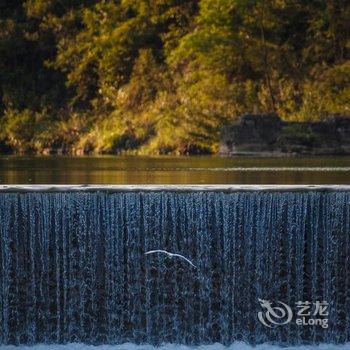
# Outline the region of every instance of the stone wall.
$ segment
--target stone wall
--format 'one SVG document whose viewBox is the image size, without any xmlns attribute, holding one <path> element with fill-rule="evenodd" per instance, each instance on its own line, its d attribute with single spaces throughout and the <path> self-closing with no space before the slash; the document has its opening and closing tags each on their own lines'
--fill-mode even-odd
<svg viewBox="0 0 350 350">
<path fill-rule="evenodd" d="M 221 131 L 220 150 L 220 155 L 269 154 L 282 154 L 286 153 L 295 154 L 318 154 L 322 155 L 341 154 L 350 154 L 350 117 L 334 117 L 322 122 L 287 122 L 283 121 L 276 115 L 271 115 L 245 115 L 238 117 L 234 123 L 223 127 Z"/>
</svg>

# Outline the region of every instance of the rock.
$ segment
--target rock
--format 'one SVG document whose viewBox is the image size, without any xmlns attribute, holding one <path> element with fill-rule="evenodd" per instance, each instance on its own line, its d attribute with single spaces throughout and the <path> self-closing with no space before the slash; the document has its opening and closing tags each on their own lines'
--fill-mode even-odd
<svg viewBox="0 0 350 350">
<path fill-rule="evenodd" d="M 282 121 L 276 114 L 270 114 L 266 115 L 246 115 L 240 116 L 231 125 L 225 126 L 221 129 L 220 150 L 221 155 L 281 154 L 287 153 L 296 154 L 350 154 L 350 118 L 345 116 L 338 116 L 330 118 L 323 122 L 288 122 Z"/>
</svg>

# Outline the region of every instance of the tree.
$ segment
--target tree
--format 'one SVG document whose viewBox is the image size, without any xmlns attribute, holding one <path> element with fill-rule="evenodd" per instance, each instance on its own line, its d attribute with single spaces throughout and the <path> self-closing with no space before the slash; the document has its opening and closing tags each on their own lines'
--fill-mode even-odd
<svg viewBox="0 0 350 350">
<path fill-rule="evenodd" d="M 35 152 L 42 152 L 46 148 L 64 144 L 67 152 L 105 152 L 172 153 L 181 154 L 217 151 L 220 128 L 241 113 L 275 112 L 285 119 L 302 120 L 320 120 L 336 113 L 349 113 L 349 19 L 350 3 L 344 0 L 323 1 L 319 0 L 123 0 L 27 0 L 0 3 L 0 115 L 3 132 L 0 141 L 19 150 L 25 144 Z M 24 134 L 20 131 L 24 124 L 31 130 Z M 16 140 L 24 140 L 20 146 Z"/>
</svg>

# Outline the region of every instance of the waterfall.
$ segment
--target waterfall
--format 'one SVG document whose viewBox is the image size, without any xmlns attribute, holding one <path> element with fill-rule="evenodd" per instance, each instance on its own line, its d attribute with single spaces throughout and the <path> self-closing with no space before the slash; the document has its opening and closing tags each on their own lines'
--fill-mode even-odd
<svg viewBox="0 0 350 350">
<path fill-rule="evenodd" d="M 200 191 L 194 192 L 158 191 L 140 191 L 112 193 L 107 191 L 75 192 L 0 192 L 0 344 L 20 344 L 81 342 L 89 344 L 118 344 L 126 342 L 157 344 L 168 342 L 192 345 L 219 342 L 226 345 L 238 340 L 254 344 L 266 342 L 281 344 L 300 344 L 328 342 L 342 343 L 350 340 L 350 191 Z M 296 323 L 297 301 L 327 301 L 328 329 L 317 325 L 300 325 Z M 293 313 L 292 321 L 283 324 L 262 324 L 258 317 L 260 311 L 265 318 L 267 310 L 263 308 L 259 299 L 271 302 L 276 312 L 280 302 L 289 306 Z M 161 249 L 180 254 L 191 260 L 198 268 L 193 267 L 181 258 L 171 258 L 164 254 L 143 254 L 152 249 Z"/>
</svg>

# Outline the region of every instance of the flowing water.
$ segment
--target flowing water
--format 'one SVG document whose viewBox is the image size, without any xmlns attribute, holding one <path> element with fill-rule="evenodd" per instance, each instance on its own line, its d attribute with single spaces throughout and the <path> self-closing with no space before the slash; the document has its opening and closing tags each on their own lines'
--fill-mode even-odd
<svg viewBox="0 0 350 350">
<path fill-rule="evenodd" d="M 22 344 L 81 343 L 94 345 L 132 343 L 158 346 L 163 343 L 180 344 L 189 346 L 219 343 L 215 349 L 235 344 L 231 349 L 251 349 L 247 344 L 273 343 L 278 345 L 339 344 L 350 341 L 350 192 L 339 190 L 277 191 L 240 191 L 234 192 L 214 191 L 107 192 L 46 192 L 0 193 L 0 344 Z M 327 301 L 328 327 L 297 325 L 296 320 L 297 301 Z M 258 318 L 259 311 L 267 316 L 258 299 L 270 301 L 274 306 L 289 305 L 294 313 L 289 323 L 280 313 L 274 321 L 285 324 L 262 324 Z M 163 249 L 183 255 L 195 264 L 196 268 L 181 258 L 170 258 L 163 254 L 143 254 L 152 249 Z M 96 348 L 107 349 L 113 348 L 101 345 Z M 90 347 L 76 344 L 77 349 Z M 141 345 L 129 345 L 141 350 Z M 43 345 L 35 348 L 50 349 Z"/>
<path fill-rule="evenodd" d="M 132 343 L 126 343 L 118 345 L 102 345 L 96 346 L 77 343 L 72 343 L 65 345 L 46 345 L 42 344 L 31 346 L 4 346 L 0 347 L 3 350 L 350 350 L 350 344 L 334 345 L 336 344 L 326 344 L 303 346 L 293 346 L 281 347 L 268 344 L 263 344 L 254 346 L 241 342 L 236 342 L 228 347 L 218 343 L 210 345 L 204 345 L 192 347 L 178 344 L 164 344 L 158 347 L 156 347 L 149 345 L 139 345 Z"/>
</svg>

